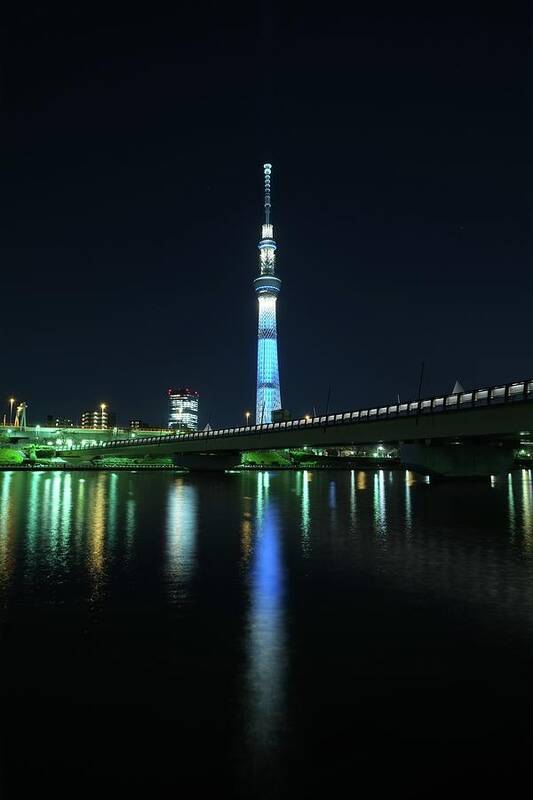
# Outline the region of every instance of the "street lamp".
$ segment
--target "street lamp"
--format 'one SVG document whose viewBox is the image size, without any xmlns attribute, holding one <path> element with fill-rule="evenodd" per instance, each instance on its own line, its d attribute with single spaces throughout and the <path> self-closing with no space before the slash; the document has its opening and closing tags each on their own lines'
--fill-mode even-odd
<svg viewBox="0 0 533 800">
<path fill-rule="evenodd" d="M 9 401 L 10 405 L 10 409 L 9 424 L 11 425 L 13 420 L 12 416 L 14 401 L 15 403 L 15 398 L 10 398 Z"/>
<path fill-rule="evenodd" d="M 101 403 L 100 405 L 101 411 L 101 429 L 105 429 L 103 428 L 108 426 L 104 426 L 104 413 L 106 408 L 106 404 L 105 403 Z"/>
<path fill-rule="evenodd" d="M 246 411 L 245 413 L 246 421 L 246 426 L 250 425 L 249 424 L 249 420 L 251 413 L 250 411 Z"/>
<path fill-rule="evenodd" d="M 309 422 L 311 418 L 309 415 L 305 415 L 305 418 L 306 422 Z"/>
</svg>

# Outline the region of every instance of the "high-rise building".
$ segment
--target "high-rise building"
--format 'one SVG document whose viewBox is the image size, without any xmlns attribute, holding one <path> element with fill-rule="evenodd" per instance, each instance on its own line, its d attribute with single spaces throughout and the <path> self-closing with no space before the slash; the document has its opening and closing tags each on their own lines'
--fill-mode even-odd
<svg viewBox="0 0 533 800">
<path fill-rule="evenodd" d="M 268 423 L 272 422 L 272 411 L 281 408 L 281 399 L 278 362 L 276 305 L 281 283 L 280 279 L 275 276 L 275 258 L 276 244 L 273 237 L 273 226 L 270 221 L 271 199 L 270 185 L 272 166 L 267 163 L 264 167 L 264 180 L 265 196 L 264 201 L 265 221 L 262 227 L 262 237 L 258 245 L 260 256 L 260 275 L 254 281 L 254 286 L 258 299 L 258 337 L 256 411 L 256 424 Z"/>
<path fill-rule="evenodd" d="M 115 426 L 116 416 L 114 413 L 108 411 L 106 405 L 102 403 L 97 410 L 83 412 L 81 416 L 81 428 L 106 430 Z"/>
<path fill-rule="evenodd" d="M 198 393 L 191 389 L 168 389 L 169 405 L 169 416 L 168 427 L 172 429 L 180 429 L 186 431 L 198 431 Z"/>
</svg>

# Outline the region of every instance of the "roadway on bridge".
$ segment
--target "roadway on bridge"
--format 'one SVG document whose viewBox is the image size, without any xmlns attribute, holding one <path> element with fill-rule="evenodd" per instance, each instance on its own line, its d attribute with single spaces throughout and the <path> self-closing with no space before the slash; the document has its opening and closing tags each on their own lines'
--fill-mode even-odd
<svg viewBox="0 0 533 800">
<path fill-rule="evenodd" d="M 178 454 L 213 453 L 309 447 L 332 447 L 379 443 L 417 442 L 438 440 L 451 442 L 456 440 L 504 442 L 511 446 L 518 445 L 521 437 L 533 436 L 533 381 L 525 381 L 457 395 L 452 395 L 385 407 L 329 415 L 312 419 L 307 418 L 269 425 L 234 428 L 186 435 L 170 435 L 166 437 L 146 437 L 114 441 L 95 446 L 79 446 L 66 450 L 58 451 L 61 456 L 70 460 L 87 460 L 108 455 L 129 457 L 164 456 Z"/>
</svg>

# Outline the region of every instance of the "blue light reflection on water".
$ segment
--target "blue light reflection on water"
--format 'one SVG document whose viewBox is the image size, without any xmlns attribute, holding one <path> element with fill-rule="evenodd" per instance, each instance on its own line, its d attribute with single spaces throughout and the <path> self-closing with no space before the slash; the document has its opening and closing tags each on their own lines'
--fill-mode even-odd
<svg viewBox="0 0 533 800">
<path fill-rule="evenodd" d="M 75 702 L 86 703 L 87 686 L 105 686 L 109 670 L 129 675 L 138 701 L 152 707 L 155 683 L 164 682 L 161 705 L 151 711 L 154 720 L 166 714 L 173 724 L 165 739 L 152 724 L 154 755 L 183 736 L 194 738 L 198 717 L 223 749 L 228 729 L 228 764 L 236 753 L 262 771 L 280 770 L 280 745 L 289 741 L 312 776 L 314 767 L 297 741 L 309 743 L 316 717 L 325 728 L 338 724 L 345 712 L 371 726 L 374 708 L 365 716 L 365 693 L 374 692 L 373 704 L 390 691 L 403 712 L 400 697 L 411 692 L 414 717 L 424 718 L 424 735 L 433 746 L 440 736 L 454 743 L 455 721 L 443 735 L 430 713 L 448 686 L 460 687 L 464 675 L 481 698 L 478 711 L 512 690 L 517 696 L 516 709 L 527 708 L 532 699 L 526 687 L 502 679 L 507 671 L 528 676 L 533 638 L 533 489 L 530 469 L 483 484 L 431 485 L 411 473 L 366 470 L 350 472 L 257 473 L 209 477 L 116 473 L 0 473 L 0 615 L 9 620 L 5 661 L 12 666 L 6 687 L 21 697 L 30 678 L 45 698 L 58 680 L 53 701 L 72 690 Z M 346 743 L 372 761 L 372 754 L 351 724 L 342 730 Z M 384 725 L 382 749 L 390 759 L 402 744 L 403 730 L 389 736 Z M 84 654 L 75 667 L 80 673 L 68 691 L 59 684 L 59 677 L 71 674 L 75 648 Z M 333 744 L 320 740 L 321 758 L 333 768 L 337 763 Z M 38 670 L 27 668 L 46 653 L 50 667 L 41 686 Z M 462 707 L 451 692 L 446 698 L 461 722 Z M 101 662 L 118 637 L 114 665 Z M 382 703 L 379 714 L 394 729 L 394 718 Z M 404 752 L 421 745 L 414 733 Z M 208 693 L 214 707 L 200 708 Z M 142 613 L 144 640 L 136 621 Z M 48 631 L 57 644 L 48 649 Z M 69 757 L 83 759 L 82 749 Z M 474 683 L 482 673 L 483 687 Z M 102 726 L 111 718 L 105 710 Z"/>
<path fill-rule="evenodd" d="M 270 477 L 268 473 L 257 473 L 257 507 L 255 537 L 249 580 L 250 590 L 250 606 L 248 626 L 248 651 L 249 655 L 248 686 L 250 709 L 249 727 L 256 754 L 260 759 L 262 753 L 274 745 L 279 736 L 279 722 L 284 701 L 285 643 L 283 593 L 283 573 L 279 525 L 279 513 L 276 502 L 270 499 Z"/>
<path fill-rule="evenodd" d="M 484 502 L 497 510 L 502 526 L 499 540 L 492 538 L 482 549 L 477 538 L 451 538 L 448 532 L 455 523 L 459 531 L 475 512 L 477 500 L 468 506 L 468 498 L 485 493 L 484 488 L 456 489 L 427 485 L 411 473 L 391 473 L 392 481 L 382 471 L 338 473 L 333 480 L 329 474 L 307 471 L 291 475 L 283 474 L 283 481 L 266 472 L 256 474 L 257 483 L 252 497 L 241 497 L 239 502 L 246 511 L 241 528 L 248 560 L 257 574 L 259 553 L 266 558 L 260 545 L 264 531 L 268 531 L 267 542 L 277 542 L 280 514 L 288 524 L 288 531 L 298 530 L 302 558 L 320 557 L 321 548 L 327 541 L 327 531 L 359 533 L 357 538 L 345 546 L 356 550 L 372 529 L 386 542 L 391 559 L 388 569 L 402 571 L 401 552 L 403 535 L 412 537 L 413 554 L 424 553 L 427 585 L 439 586 L 439 575 L 430 575 L 432 553 L 456 563 L 455 578 L 462 574 L 465 558 L 473 556 L 485 561 L 496 544 L 503 553 L 506 540 L 526 559 L 533 553 L 533 502 L 531 470 L 523 470 L 495 480 Z M 93 586 L 102 584 L 112 559 L 134 560 L 138 510 L 146 506 L 141 475 L 0 472 L 0 579 L 5 587 L 9 582 L 18 559 L 28 580 L 35 580 L 45 564 L 52 575 L 68 580 L 74 566 L 78 569 L 83 558 Z M 172 478 L 161 509 L 166 531 L 166 578 L 170 598 L 179 585 L 181 592 L 199 566 L 196 545 L 198 522 L 202 513 L 200 489 L 193 478 Z M 440 503 L 446 493 L 461 496 L 462 517 L 457 519 L 445 503 L 439 513 L 445 527 L 439 537 L 438 520 L 433 518 L 434 535 L 423 520 L 430 512 L 426 502 Z M 291 496 L 296 504 L 296 527 L 291 527 L 292 509 L 288 501 Z M 272 565 L 283 559 L 280 549 L 272 549 Z M 380 569 L 386 552 L 379 549 Z M 453 540 L 456 551 L 453 555 L 450 549 Z M 312 505 L 316 505 L 316 515 L 311 513 Z M 234 481 L 243 480 L 244 476 L 235 476 Z"/>
</svg>

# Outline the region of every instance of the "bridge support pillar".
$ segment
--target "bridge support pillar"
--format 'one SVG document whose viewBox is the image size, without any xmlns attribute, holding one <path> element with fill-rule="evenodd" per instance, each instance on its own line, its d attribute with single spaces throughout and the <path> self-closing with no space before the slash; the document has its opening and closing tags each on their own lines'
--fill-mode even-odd
<svg viewBox="0 0 533 800">
<path fill-rule="evenodd" d="M 420 443 L 404 444 L 400 447 L 400 456 L 402 464 L 408 469 L 421 473 L 446 478 L 467 478 L 486 477 L 507 472 L 512 468 L 514 460 L 514 451 L 509 447 L 467 443 L 454 445 L 450 444 L 441 444 L 427 445 Z"/>
<path fill-rule="evenodd" d="M 221 451 L 223 452 L 203 453 L 177 453 L 172 456 L 173 465 L 193 471 L 222 471 L 235 468 L 240 464 L 241 454 L 239 451 Z"/>
</svg>

